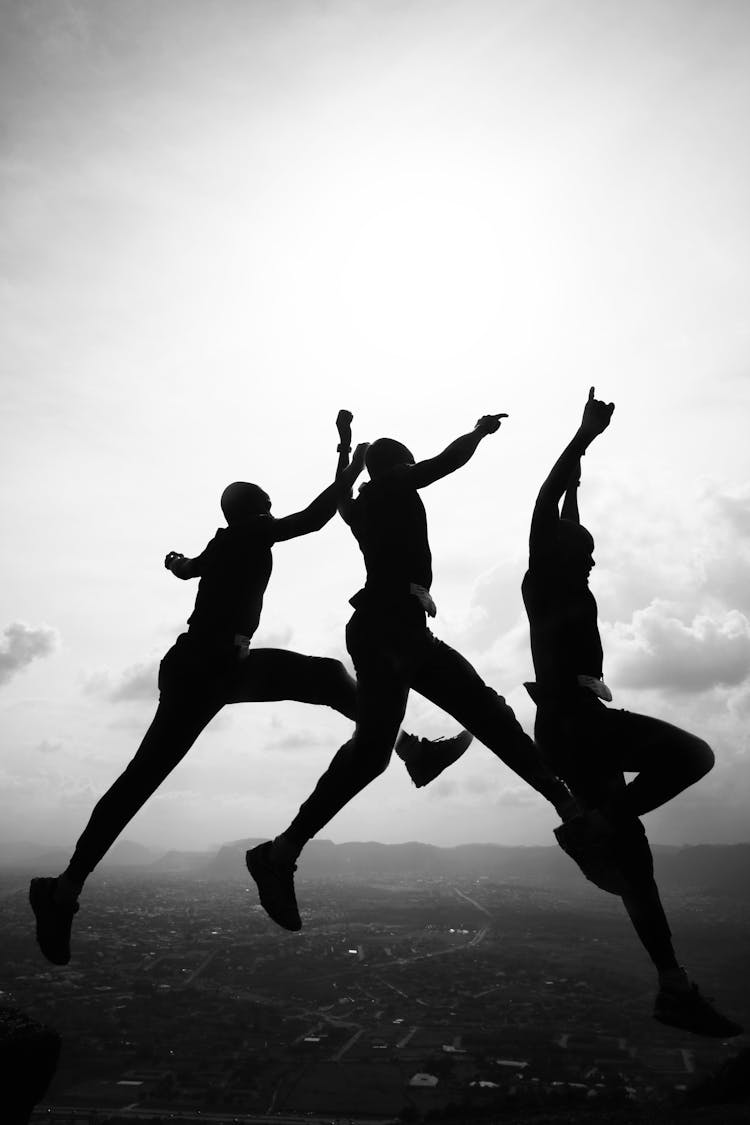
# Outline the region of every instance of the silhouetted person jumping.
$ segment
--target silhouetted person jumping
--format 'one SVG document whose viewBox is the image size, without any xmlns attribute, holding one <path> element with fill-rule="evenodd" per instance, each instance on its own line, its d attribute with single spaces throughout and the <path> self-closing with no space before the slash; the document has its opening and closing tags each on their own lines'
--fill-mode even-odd
<svg viewBox="0 0 750 1125">
<path fill-rule="evenodd" d="M 270 515 L 271 499 L 261 487 L 247 482 L 234 482 L 223 491 L 221 505 L 228 527 L 219 529 L 200 556 L 190 559 L 174 551 L 166 555 L 165 566 L 180 579 L 201 578 L 188 629 L 162 659 L 159 671 L 160 699 L 154 719 L 130 764 L 96 805 L 65 872 L 57 878 L 32 878 L 29 898 L 37 920 L 37 940 L 46 958 L 56 964 L 66 964 L 70 958 L 70 932 L 84 882 L 137 812 L 183 758 L 205 727 L 226 703 L 291 700 L 329 706 L 352 720 L 356 714 L 356 682 L 339 661 L 277 649 L 254 649 L 249 646 L 260 620 L 264 594 L 272 571 L 272 545 L 320 530 L 334 516 L 339 500 L 349 494 L 364 465 L 365 445 L 358 447 L 348 468 L 340 465 L 336 480 L 303 511 L 278 519 Z"/>
<path fill-rule="evenodd" d="M 458 438 L 435 458 L 416 463 L 411 452 L 399 442 L 383 437 L 369 446 L 365 459 L 371 480 L 362 487 L 357 498 L 339 507 L 363 551 L 367 574 L 366 585 L 350 600 L 355 611 L 346 629 L 346 642 L 358 677 L 357 722 L 354 738 L 342 746 L 285 833 L 247 852 L 248 869 L 258 885 L 261 903 L 274 921 L 290 931 L 301 927 L 293 880 L 296 859 L 307 841 L 316 835 L 354 796 L 386 769 L 403 717 L 411 687 L 446 711 L 551 803 L 563 818 L 580 810 L 563 784 L 554 777 L 504 699 L 486 685 L 465 658 L 432 635 L 425 622 L 437 612 L 431 597 L 432 569 L 425 511 L 418 491 L 466 465 L 483 438 L 498 431 L 502 414 L 481 417 L 473 431 Z M 447 756 L 436 752 L 437 764 L 431 772 L 425 753 L 406 742 L 400 748 L 413 776 L 429 779 L 447 765 Z"/>
<path fill-rule="evenodd" d="M 537 706 L 535 739 L 553 770 L 564 780 L 586 812 L 555 830 L 558 841 L 597 886 L 620 895 L 638 936 L 659 973 L 654 1016 L 660 1022 L 701 1034 L 723 1038 L 740 1034 L 743 1028 L 714 1010 L 678 963 L 653 873 L 652 854 L 639 817 L 663 805 L 705 775 L 713 767 L 714 755 L 705 741 L 662 721 L 606 706 L 613 698 L 603 679 L 603 654 L 597 620 L 597 604 L 588 584 L 593 562 L 594 539 L 580 522 L 577 498 L 582 457 L 593 440 L 608 427 L 615 405 L 596 400 L 591 387 L 580 426 L 541 487 L 535 506 L 530 531 L 529 567 L 521 587 L 528 616 L 536 683 L 525 685 Z M 628 785 L 622 771 L 638 774 Z M 600 848 L 591 847 L 592 837 L 601 842 Z"/>
</svg>

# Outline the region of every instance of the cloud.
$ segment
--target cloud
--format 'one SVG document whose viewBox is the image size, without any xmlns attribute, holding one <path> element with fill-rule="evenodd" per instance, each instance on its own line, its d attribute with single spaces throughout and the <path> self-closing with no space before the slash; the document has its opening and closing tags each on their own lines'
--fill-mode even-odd
<svg viewBox="0 0 750 1125">
<path fill-rule="evenodd" d="M 327 746 L 331 745 L 331 738 L 305 731 L 303 732 L 293 732 L 267 744 L 267 749 L 287 751 L 306 750 L 312 747 Z"/>
<path fill-rule="evenodd" d="M 157 694 L 157 681 L 160 658 L 135 664 L 125 669 L 114 679 L 108 672 L 96 673 L 87 677 L 84 682 L 84 690 L 87 694 L 114 702 L 149 700 L 153 701 Z"/>
<path fill-rule="evenodd" d="M 714 506 L 724 521 L 729 524 L 735 534 L 742 538 L 750 540 L 750 483 L 731 491 L 723 491 L 719 489 L 713 489 L 709 494 Z"/>
<path fill-rule="evenodd" d="M 4 629 L 4 641 L 0 642 L 0 684 L 5 684 L 15 675 L 37 658 L 47 656 L 59 647 L 59 635 L 55 629 L 44 625 L 36 627 L 30 626 L 22 622 L 13 622 Z"/>
<path fill-rule="evenodd" d="M 497 565 L 479 577 L 475 584 L 468 614 L 456 634 L 458 648 L 465 647 L 475 653 L 483 653 L 491 648 L 521 620 L 526 623 L 520 587 L 525 570 L 525 560 L 518 558 Z"/>
<path fill-rule="evenodd" d="M 682 620 L 678 606 L 656 598 L 647 608 L 634 612 L 630 624 L 617 623 L 606 632 L 605 651 L 615 654 L 607 659 L 614 665 L 613 681 L 628 687 L 644 689 L 668 689 L 684 693 L 700 693 L 719 686 L 733 686 L 742 683 L 750 671 L 750 621 L 737 609 L 697 614 L 690 620 Z"/>
<path fill-rule="evenodd" d="M 293 629 L 289 625 L 273 630 L 261 630 L 253 639 L 252 648 L 288 648 L 293 635 Z"/>
<path fill-rule="evenodd" d="M 504 807 L 525 807 L 538 803 L 540 799 L 539 794 L 529 786 L 510 786 L 502 788 L 495 797 L 495 804 Z"/>
<path fill-rule="evenodd" d="M 63 743 L 59 741 L 52 741 L 44 739 L 33 748 L 38 752 L 44 754 L 51 754 L 58 753 L 63 747 Z"/>
</svg>

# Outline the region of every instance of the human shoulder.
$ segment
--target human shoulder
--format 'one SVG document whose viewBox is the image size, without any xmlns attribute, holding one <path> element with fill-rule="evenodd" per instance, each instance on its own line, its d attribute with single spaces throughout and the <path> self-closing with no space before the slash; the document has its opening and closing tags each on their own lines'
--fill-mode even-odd
<svg viewBox="0 0 750 1125">
<path fill-rule="evenodd" d="M 275 539 L 275 529 L 277 521 L 270 514 L 264 513 L 243 520 L 219 531 L 224 531 L 226 541 L 238 546 L 271 545 Z"/>
<path fill-rule="evenodd" d="M 554 580 L 558 570 L 558 562 L 555 551 L 551 549 L 536 549 L 530 551 L 528 567 L 524 581 L 528 579 L 529 583 L 535 584 L 540 581 L 548 584 Z"/>
</svg>

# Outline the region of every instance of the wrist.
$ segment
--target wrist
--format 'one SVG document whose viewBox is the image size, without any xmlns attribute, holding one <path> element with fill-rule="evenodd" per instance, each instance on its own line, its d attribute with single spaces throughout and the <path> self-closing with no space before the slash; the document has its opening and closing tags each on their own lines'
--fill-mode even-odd
<svg viewBox="0 0 750 1125">
<path fill-rule="evenodd" d="M 336 448 L 337 452 L 344 452 L 348 453 L 351 452 L 351 444 L 347 444 L 343 442 L 338 444 Z"/>
</svg>

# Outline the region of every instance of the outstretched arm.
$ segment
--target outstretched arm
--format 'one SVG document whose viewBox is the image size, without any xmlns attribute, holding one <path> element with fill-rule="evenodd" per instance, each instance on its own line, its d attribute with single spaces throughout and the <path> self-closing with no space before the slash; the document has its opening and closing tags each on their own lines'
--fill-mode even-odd
<svg viewBox="0 0 750 1125">
<path fill-rule="evenodd" d="M 273 537 L 276 542 L 287 540 L 319 530 L 334 516 L 340 498 L 349 495 L 356 480 L 363 468 L 367 442 L 357 446 L 350 464 L 339 473 L 335 481 L 330 485 L 302 511 L 273 521 Z"/>
<path fill-rule="evenodd" d="M 483 438 L 500 430 L 501 419 L 508 417 L 507 413 L 481 416 L 472 431 L 461 436 L 453 441 L 436 457 L 419 462 L 399 472 L 403 479 L 416 488 L 425 487 L 450 474 L 468 463 Z"/>
<path fill-rule="evenodd" d="M 201 560 L 201 556 L 193 559 L 187 558 L 181 553 L 170 551 L 166 556 L 164 562 L 165 567 L 169 570 L 177 577 L 183 580 L 187 580 L 200 575 L 201 571 L 200 564 Z"/>
<path fill-rule="evenodd" d="M 530 555 L 552 548 L 556 539 L 559 516 L 558 506 L 563 494 L 568 491 L 572 476 L 587 448 L 595 438 L 608 427 L 615 406 L 594 398 L 595 388 L 591 386 L 579 429 L 556 462 L 541 488 L 538 495 L 532 518 L 530 537 Z"/>
</svg>

